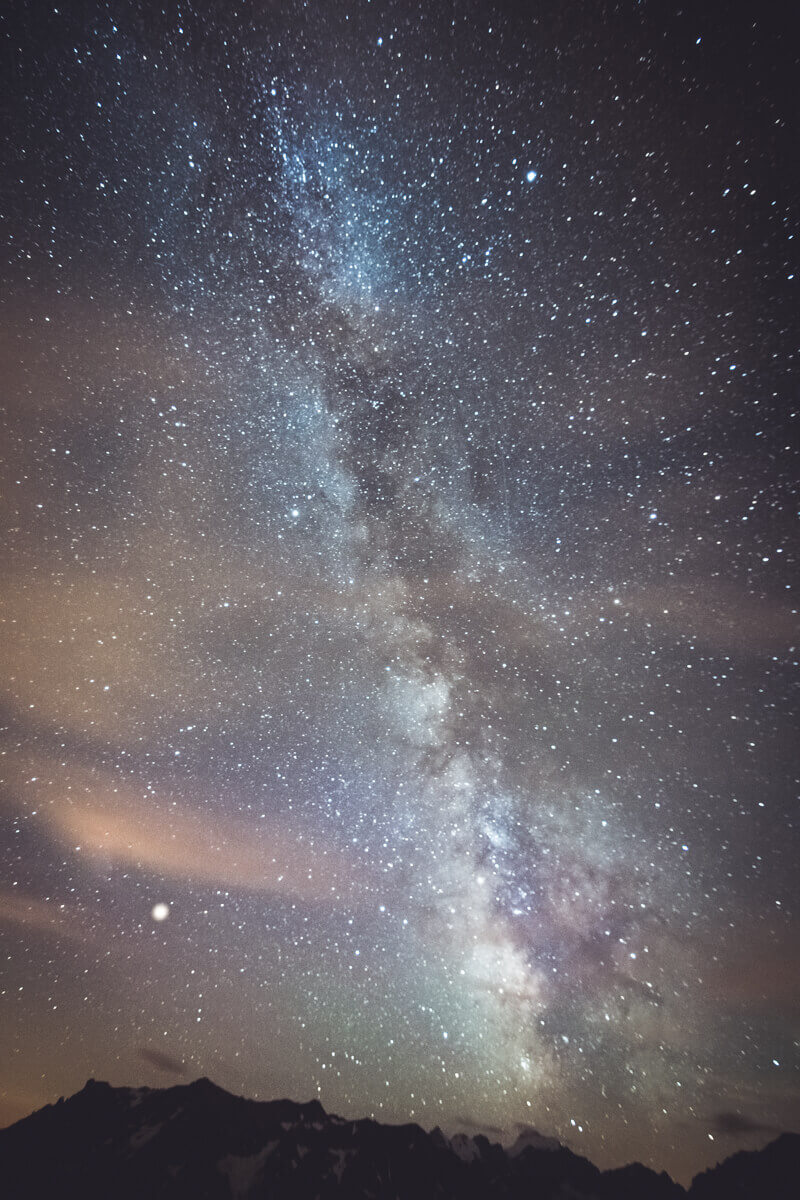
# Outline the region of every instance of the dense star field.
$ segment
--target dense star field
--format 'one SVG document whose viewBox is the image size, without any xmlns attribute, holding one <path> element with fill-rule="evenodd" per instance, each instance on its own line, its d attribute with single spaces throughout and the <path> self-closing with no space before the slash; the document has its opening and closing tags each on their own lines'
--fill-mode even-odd
<svg viewBox="0 0 800 1200">
<path fill-rule="evenodd" d="M 6 1123 L 96 1077 L 153 1086 L 202 1074 L 251 1097 L 319 1098 L 329 1111 L 514 1138 L 529 1124 L 605 1166 L 636 1158 L 681 1177 L 800 1121 L 793 1028 L 800 957 L 792 920 L 798 846 L 794 798 L 792 495 L 798 467 L 790 433 L 797 332 L 796 48 L 760 5 L 380 3 L 28 3 L 10 5 L 0 28 L 7 93 L 3 310 L 3 517 L 0 1098 Z"/>
</svg>

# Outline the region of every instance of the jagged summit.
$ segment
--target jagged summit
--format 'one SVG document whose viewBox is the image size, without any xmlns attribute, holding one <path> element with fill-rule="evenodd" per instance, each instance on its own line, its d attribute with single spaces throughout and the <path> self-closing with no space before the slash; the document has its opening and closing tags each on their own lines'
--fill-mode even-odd
<svg viewBox="0 0 800 1200">
<path fill-rule="evenodd" d="M 0 1194 L 19 1200 L 108 1200 L 139 1200 L 144 1196 L 167 1200 L 354 1200 L 369 1197 L 384 1200 L 443 1200 L 452 1196 L 464 1200 L 606 1200 L 686 1200 L 687 1193 L 664 1174 L 659 1175 L 638 1163 L 605 1173 L 554 1140 L 525 1129 L 510 1153 L 481 1135 L 447 1138 L 438 1128 L 429 1134 L 416 1125 L 391 1126 L 368 1120 L 349 1121 L 328 1114 L 316 1099 L 303 1104 L 288 1100 L 257 1102 L 232 1095 L 206 1078 L 164 1089 L 118 1088 L 91 1079 L 74 1097 L 49 1105 L 0 1133 Z M 727 1200 L 732 1196 L 786 1200 L 795 1195 L 800 1157 L 800 1136 L 786 1134 L 760 1152 L 731 1159 L 696 1178 L 689 1193 L 690 1200 Z"/>
<path fill-rule="evenodd" d="M 793 1133 L 782 1133 L 764 1148 L 756 1151 L 740 1150 L 716 1166 L 694 1176 L 690 1190 L 691 1200 L 717 1200 L 723 1196 L 728 1200 L 755 1200 L 762 1197 L 766 1200 L 794 1196 L 800 1193 L 800 1180 L 797 1175 L 800 1161 L 800 1135 Z"/>
<path fill-rule="evenodd" d="M 561 1146 L 557 1139 L 543 1135 L 533 1128 L 529 1127 L 520 1132 L 514 1144 L 509 1148 L 508 1152 L 511 1157 L 516 1157 L 529 1148 L 537 1150 L 559 1150 Z"/>
</svg>

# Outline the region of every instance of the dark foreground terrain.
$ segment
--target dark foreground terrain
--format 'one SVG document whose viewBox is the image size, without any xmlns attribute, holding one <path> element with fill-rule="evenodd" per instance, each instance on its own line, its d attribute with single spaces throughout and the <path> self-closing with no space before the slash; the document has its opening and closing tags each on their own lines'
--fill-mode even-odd
<svg viewBox="0 0 800 1200">
<path fill-rule="evenodd" d="M 457 1198 L 463 1200 L 659 1200 L 719 1200 L 746 1197 L 756 1200 L 788 1200 L 799 1195 L 800 1135 L 784 1134 L 759 1152 L 741 1152 L 695 1178 L 688 1193 L 668 1177 L 636 1164 L 606 1172 L 549 1139 L 532 1137 L 529 1143 L 508 1151 L 481 1136 L 447 1139 L 438 1129 L 428 1134 L 416 1125 L 388 1126 L 369 1120 L 349 1121 L 327 1114 L 317 1101 L 301 1105 L 287 1100 L 260 1103 L 233 1096 L 203 1078 L 190 1085 L 162 1089 L 126 1089 L 90 1080 L 77 1095 L 42 1109 L 0 1133 L 0 1195 L 6 1200 L 69 1200 L 143 1200 L 221 1200 L 359 1198 Z"/>
</svg>

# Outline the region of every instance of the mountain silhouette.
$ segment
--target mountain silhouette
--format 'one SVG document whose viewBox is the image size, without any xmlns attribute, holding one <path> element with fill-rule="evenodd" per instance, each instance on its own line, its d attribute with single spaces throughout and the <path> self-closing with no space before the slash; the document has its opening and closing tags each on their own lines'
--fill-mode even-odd
<svg viewBox="0 0 800 1200">
<path fill-rule="evenodd" d="M 557 1142 L 530 1133 L 509 1152 L 481 1135 L 448 1139 L 438 1128 L 429 1134 L 414 1124 L 391 1126 L 367 1119 L 354 1121 L 327 1114 L 319 1102 L 253 1101 L 231 1095 L 205 1078 L 190 1084 L 163 1089 L 117 1088 L 91 1079 L 77 1095 L 44 1108 L 0 1132 L 0 1195 L 9 1200 L 252 1200 L 363 1200 L 435 1200 L 671 1200 L 686 1200 L 687 1192 L 668 1177 L 638 1164 L 604 1172 Z M 688 1193 L 689 1200 L 750 1197 L 754 1200 L 786 1200 L 797 1193 L 800 1135 L 785 1134 L 759 1152 L 738 1154 L 696 1177 Z"/>
</svg>

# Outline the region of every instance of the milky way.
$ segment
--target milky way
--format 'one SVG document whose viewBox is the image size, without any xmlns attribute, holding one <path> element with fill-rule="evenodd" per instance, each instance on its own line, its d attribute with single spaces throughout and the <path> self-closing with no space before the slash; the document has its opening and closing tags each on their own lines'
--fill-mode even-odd
<svg viewBox="0 0 800 1200">
<path fill-rule="evenodd" d="M 126 4 L 21 6 L 4 20 L 5 78 L 14 80 L 5 167 L 8 250 L 3 262 L 4 557 L 0 1092 L 6 1121 L 98 1077 L 133 1085 L 204 1074 L 245 1095 L 319 1097 L 331 1112 L 515 1137 L 528 1124 L 606 1165 L 636 1157 L 681 1176 L 797 1122 L 794 779 L 791 376 L 796 348 L 796 148 L 790 40 L 752 9 L 620 4 Z"/>
</svg>

